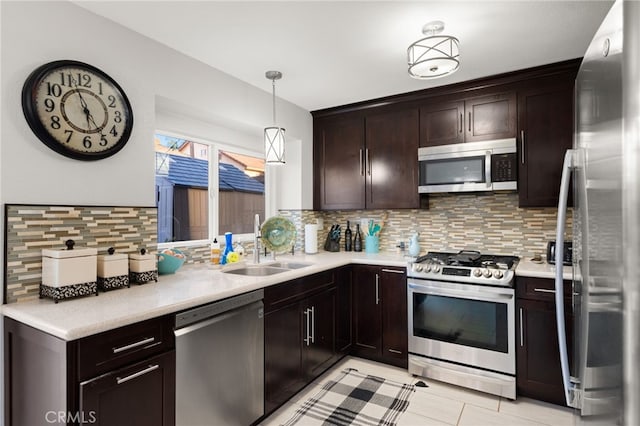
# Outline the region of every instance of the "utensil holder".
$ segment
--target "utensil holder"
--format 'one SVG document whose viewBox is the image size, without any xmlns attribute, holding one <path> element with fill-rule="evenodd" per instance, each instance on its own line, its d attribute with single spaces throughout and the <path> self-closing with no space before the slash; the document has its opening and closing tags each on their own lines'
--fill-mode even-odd
<svg viewBox="0 0 640 426">
<path fill-rule="evenodd" d="M 368 253 L 378 253 L 379 251 L 379 238 L 380 237 L 376 236 L 367 235 L 365 238 L 365 252 Z"/>
</svg>

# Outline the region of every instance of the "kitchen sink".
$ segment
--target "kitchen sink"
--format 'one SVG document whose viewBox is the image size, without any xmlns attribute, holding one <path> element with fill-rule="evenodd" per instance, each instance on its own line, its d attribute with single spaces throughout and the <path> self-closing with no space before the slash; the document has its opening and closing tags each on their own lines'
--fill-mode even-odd
<svg viewBox="0 0 640 426">
<path fill-rule="evenodd" d="M 240 275 L 251 276 L 266 276 L 286 272 L 291 269 L 287 269 L 287 268 L 262 265 L 258 265 L 254 266 L 249 266 L 236 269 L 232 269 L 223 271 L 224 273 Z"/>
<path fill-rule="evenodd" d="M 298 269 L 314 265 L 312 263 L 296 262 L 282 261 L 278 261 L 280 262 L 270 263 L 268 266 L 280 268 L 293 269 Z"/>
</svg>

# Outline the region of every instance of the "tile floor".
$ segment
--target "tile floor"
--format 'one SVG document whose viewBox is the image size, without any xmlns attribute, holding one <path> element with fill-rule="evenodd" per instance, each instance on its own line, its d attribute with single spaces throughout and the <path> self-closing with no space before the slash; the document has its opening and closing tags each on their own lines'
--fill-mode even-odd
<svg viewBox="0 0 640 426">
<path fill-rule="evenodd" d="M 399 417 L 397 426 L 443 426 L 448 425 L 467 426 L 562 426 L 574 424 L 572 410 L 554 405 L 522 397 L 514 401 L 428 379 L 413 378 L 406 370 L 354 357 L 347 357 L 296 395 L 286 404 L 261 423 L 262 426 L 277 426 L 287 421 L 304 401 L 315 394 L 326 380 L 331 379 L 344 368 L 355 368 L 362 372 L 404 383 L 414 383 L 421 379 L 430 387 L 424 388 L 416 387 L 416 392 L 411 398 L 408 410 Z"/>
</svg>

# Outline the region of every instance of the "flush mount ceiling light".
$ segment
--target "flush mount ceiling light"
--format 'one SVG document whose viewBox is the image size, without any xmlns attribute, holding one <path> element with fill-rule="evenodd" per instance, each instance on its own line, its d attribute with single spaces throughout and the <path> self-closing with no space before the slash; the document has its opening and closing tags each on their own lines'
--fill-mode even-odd
<svg viewBox="0 0 640 426">
<path fill-rule="evenodd" d="M 433 21 L 426 24 L 423 28 L 423 32 L 427 37 L 419 40 L 410 45 L 407 50 L 408 64 L 408 72 L 411 77 L 419 79 L 428 79 L 442 77 L 450 74 L 456 71 L 459 66 L 459 42 L 457 38 L 451 36 L 441 35 L 436 35 L 443 31 L 445 24 L 441 21 Z"/>
<path fill-rule="evenodd" d="M 282 73 L 278 71 L 267 71 L 265 74 L 266 78 L 272 80 L 273 92 L 273 126 L 264 128 L 265 154 L 265 160 L 266 164 L 277 165 L 285 163 L 284 154 L 284 137 L 285 129 L 276 125 L 276 106 L 275 85 L 275 81 L 282 78 Z"/>
</svg>

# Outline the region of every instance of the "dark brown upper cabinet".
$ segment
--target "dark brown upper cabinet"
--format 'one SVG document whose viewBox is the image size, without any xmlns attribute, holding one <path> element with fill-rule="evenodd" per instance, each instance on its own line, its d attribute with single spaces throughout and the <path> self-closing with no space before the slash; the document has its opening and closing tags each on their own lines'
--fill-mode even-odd
<svg viewBox="0 0 640 426">
<path fill-rule="evenodd" d="M 455 101 L 432 102 L 420 108 L 420 146 L 423 147 L 497 139 L 512 138 L 516 136 L 517 105 L 515 92 L 509 92 Z"/>
<path fill-rule="evenodd" d="M 564 154 L 566 150 L 572 148 L 573 134 L 573 79 L 567 79 L 562 82 L 554 82 L 550 84 L 532 83 L 530 87 L 518 92 L 519 102 L 518 169 L 519 207 L 557 207 Z"/>
<path fill-rule="evenodd" d="M 413 108 L 379 113 L 365 116 L 360 115 L 332 117 L 314 121 L 314 170 L 315 188 L 314 201 L 316 209 L 323 210 L 392 208 L 419 208 L 417 151 L 418 147 L 418 108 Z"/>
</svg>

